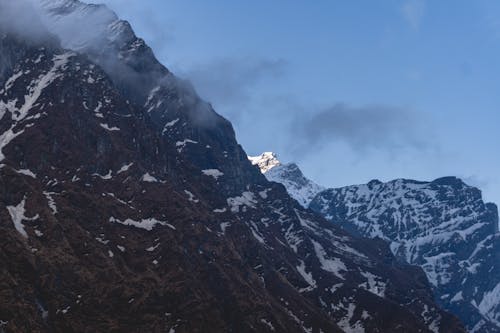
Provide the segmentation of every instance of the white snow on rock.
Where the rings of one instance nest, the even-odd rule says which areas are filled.
[[[148,231],[151,231],[156,225],[160,225],[165,226],[168,224],[166,222],[160,221],[154,218],[145,219],[138,221],[133,220],[129,218],[123,221],[120,220],[113,217],[110,217],[109,221],[113,223],[116,223],[128,226],[132,226],[137,228],[144,229]]]
[[[120,174],[129,170],[130,168],[134,163],[132,162],[133,163],[126,164],[121,167],[117,172],[117,174]]]
[[[27,86],[28,91],[24,98],[23,105],[19,108],[16,107],[17,100],[5,103],[0,100],[0,120],[6,112],[10,112],[12,117],[13,123],[10,128],[0,135],[0,163],[5,157],[2,151],[8,144],[18,136],[22,134],[29,125],[26,125],[22,128],[15,131],[15,128],[22,124],[20,123],[27,118],[29,112],[41,96],[44,89],[46,88],[56,80],[62,76],[61,71],[64,70],[69,58],[75,55],[72,51],[52,57],[53,65],[49,71]]]
[[[236,213],[240,212],[240,207],[242,207],[242,211],[246,211],[246,207],[255,208],[256,201],[253,193],[248,191],[244,191],[241,196],[227,198],[227,203],[230,208],[231,212]]]
[[[484,294],[482,299],[478,306],[479,311],[489,319],[495,323],[500,326],[500,312],[496,311],[498,304],[500,301],[500,282],[492,290]]]
[[[144,174],[141,178],[141,181],[146,182],[159,182],[158,179],[148,173]]]
[[[147,252],[152,252],[157,249],[160,245],[160,243],[157,243],[157,244],[146,249]]]
[[[347,271],[345,264],[338,258],[334,258],[332,259],[327,257],[327,254],[323,247],[317,241],[311,240],[313,244],[315,251],[317,257],[321,265],[321,268],[324,270],[332,273],[338,277],[343,280],[345,279],[342,273]]]
[[[443,302],[445,310],[472,304],[478,310],[470,309],[470,315],[461,317],[471,331],[481,331],[483,326],[494,325],[500,327],[500,317],[494,314],[500,312],[500,295],[491,296],[492,288],[499,283],[498,262],[493,259],[498,246],[497,208],[493,205],[485,203],[480,190],[466,184],[456,177],[443,177],[430,182],[401,179],[385,182],[374,180],[367,184],[347,186],[342,188],[328,189],[318,194],[310,204],[310,208],[323,215],[330,221],[340,223],[351,229],[355,229],[362,236],[372,238],[378,237],[390,242],[390,248],[393,254],[411,264],[420,266],[424,271],[436,294]],[[427,324],[431,325],[435,318],[431,318]],[[436,322],[432,329],[436,329],[438,322]]]
[[[0,161],[4,160],[5,158],[2,151],[8,144],[18,136],[24,133],[24,129],[17,132],[13,131],[14,126],[12,126],[11,129],[7,130],[7,131],[0,135]]]
[[[169,128],[173,127],[179,120],[179,118],[175,119],[171,121],[166,123],[162,131],[162,135],[163,134],[169,130]]]
[[[262,191],[259,191],[259,196],[263,199],[267,199],[268,197],[268,192],[272,189],[266,189]]]
[[[450,302],[456,302],[463,301],[463,294],[461,290],[460,292],[456,293],[450,300]]]
[[[16,173],[28,176],[36,179],[37,178],[35,174],[31,171],[27,169],[21,169],[19,170],[14,170]]]
[[[359,286],[359,287],[364,289],[380,297],[385,297],[386,283],[382,281],[381,282],[379,277],[369,272],[361,272],[361,275],[367,279],[367,281]]]
[[[346,310],[346,314],[337,324],[344,332],[349,333],[365,333],[365,330],[362,324],[359,320],[352,324],[352,320],[356,307],[355,303],[350,302],[347,307],[343,306],[343,304],[342,303],[342,308]]]
[[[6,91],[10,90],[12,87],[15,81],[23,75],[23,73],[24,72],[20,71],[16,73],[15,73],[7,80],[5,84],[4,89]]]
[[[108,124],[102,123],[101,122],[100,126],[108,131],[117,131],[121,130],[119,128],[115,126],[111,127]]]
[[[98,118],[104,118],[104,115],[100,112],[102,108],[103,105],[102,102],[98,101],[98,104],[94,111],[95,116]]]
[[[55,201],[52,196],[53,195],[57,193],[52,192],[48,192],[44,191],[43,193],[45,196],[48,202],[48,205],[54,215],[57,214],[58,211],[57,208]]]
[[[15,228],[23,237],[28,238],[28,236],[25,230],[25,228],[22,222],[24,220],[30,221],[38,219],[38,215],[35,216],[31,218],[26,217],[25,215],[26,211],[25,208],[26,198],[24,198],[18,205],[14,206],[7,206],[7,209],[10,215]]]
[[[195,203],[198,203],[199,201],[200,200],[196,199],[195,195],[191,192],[187,190],[184,190],[185,194],[188,196],[188,200]]]
[[[261,319],[260,321],[265,325],[272,331],[275,331],[275,329],[271,322],[265,319]]]
[[[248,157],[252,164],[258,166],[260,170],[269,181],[280,183],[284,185],[289,195],[300,203],[303,207],[307,208],[309,204],[316,195],[317,194],[325,189],[321,186],[306,178],[295,163],[283,164],[279,161],[276,154],[271,152],[266,152],[258,156],[252,157]]]
[[[220,226],[222,233],[226,234],[225,233],[226,229],[232,224],[229,222],[222,222],[221,224],[220,222]]]
[[[206,170],[202,170],[202,172],[204,175],[213,177],[216,180],[220,177],[224,175],[220,170],[216,169],[204,169]]]
[[[281,165],[280,161],[278,159],[276,154],[272,152],[265,152],[258,156],[248,156],[248,158],[253,165],[257,165],[261,171],[263,173],[265,173],[269,170],[276,166]]]
[[[112,179],[112,170],[109,170],[107,174],[106,175],[102,175],[97,173],[95,173],[92,175],[100,178],[104,180],[107,180]]]
[[[190,139],[186,139],[182,141],[177,141],[176,144],[177,150],[179,153],[182,152],[182,151],[188,143],[193,144],[197,144],[198,142]]]
[[[304,262],[305,261],[299,260],[300,263],[296,268],[299,273],[303,278],[309,285],[311,288],[312,289],[316,288],[317,284],[312,275],[311,272],[306,272],[306,266]]]
[[[166,123],[165,126],[166,127],[171,127],[175,125],[179,120],[179,118],[176,119]]]

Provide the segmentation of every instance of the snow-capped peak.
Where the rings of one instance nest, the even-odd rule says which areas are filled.
[[[307,208],[309,204],[317,194],[325,189],[304,176],[297,164],[293,163],[282,164],[278,159],[276,154],[272,152],[264,152],[263,154],[253,157],[248,157],[253,165],[257,165],[268,180],[271,181],[283,184],[290,196],[299,202],[302,206]]]
[[[281,165],[281,163],[278,159],[276,154],[272,152],[265,152],[260,155],[256,156],[248,156],[248,158],[251,162],[253,165],[257,165],[260,168],[261,172],[265,174],[266,172],[275,167]]]

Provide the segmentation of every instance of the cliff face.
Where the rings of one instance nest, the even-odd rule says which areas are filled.
[[[364,332],[463,332],[462,326],[455,317],[439,309],[422,270],[398,261],[383,241],[353,238],[337,226],[298,205],[279,184],[268,182],[250,162],[236,141],[231,124],[198,98],[194,91],[157,62],[151,50],[134,35],[129,25],[101,6],[86,5],[77,1],[40,1],[41,21],[63,43],[30,43],[23,37],[4,30],[0,35],[0,51],[4,57],[0,96],[0,229],[3,235],[0,250],[0,331],[156,331],[179,332]],[[72,22],[76,31],[86,28],[89,21],[102,32],[98,39],[89,32],[76,42],[64,34],[65,22]]]

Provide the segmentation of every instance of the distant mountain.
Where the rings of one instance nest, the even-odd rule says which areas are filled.
[[[298,166],[294,163],[282,164],[274,153],[270,152],[266,152],[258,156],[248,158],[253,165],[257,165],[261,171],[269,181],[271,181],[283,184],[286,188],[291,197],[298,201],[303,207],[307,208],[309,204],[317,194],[326,189],[318,185],[304,176]]]
[[[422,267],[434,289],[439,303],[446,309],[459,316],[467,325],[471,332],[500,332],[500,236],[498,228],[498,210],[494,204],[483,202],[480,190],[467,185],[456,177],[444,177],[431,182],[423,182],[401,179],[385,183],[375,180],[363,185],[357,185],[334,189],[328,189],[318,193],[310,203],[309,208],[320,213],[328,219],[353,234],[362,237],[379,238],[388,242],[394,255],[405,262]],[[285,177],[272,180],[282,183],[292,195],[301,190],[294,186],[289,189],[289,183],[294,182],[295,176],[289,179]],[[269,174],[273,169],[265,171],[265,175]],[[307,184],[307,180],[301,183]]]
[[[162,66],[144,41],[136,37],[130,26],[104,6],[88,5],[76,0],[36,0],[37,11],[27,16],[27,6],[19,12],[18,1],[0,0],[0,191],[0,332],[369,332],[466,332],[458,319],[440,308],[433,298],[431,287],[421,269],[396,260],[384,241],[358,239],[294,201],[280,184],[269,182],[249,161],[237,141],[231,124],[197,96],[192,87]],[[30,30],[31,18],[38,16],[41,26]],[[9,22],[23,22],[19,29],[9,30]]]

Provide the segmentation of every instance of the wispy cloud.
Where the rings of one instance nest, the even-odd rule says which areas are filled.
[[[406,0],[401,9],[404,18],[413,30],[417,31],[419,30],[422,19],[425,13],[425,9],[426,5],[424,0]]]
[[[230,113],[231,116],[237,116],[233,113],[238,113],[238,107],[247,104],[254,94],[253,89],[261,83],[267,80],[273,80],[281,78],[285,76],[287,71],[287,62],[281,59],[273,60],[261,58],[229,58],[217,59],[201,64],[191,66],[186,69],[177,69],[176,73],[192,82],[196,89],[203,98],[207,99],[216,106],[222,108]]]
[[[295,133],[299,134],[305,149],[312,147],[322,147],[334,141],[340,141],[348,145],[355,151],[364,152],[370,149],[384,150],[391,152],[399,150],[422,150],[428,148],[428,143],[426,139],[426,129],[420,121],[418,116],[411,109],[381,105],[371,105],[359,107],[354,107],[340,103],[316,113],[300,116],[294,126]]]

